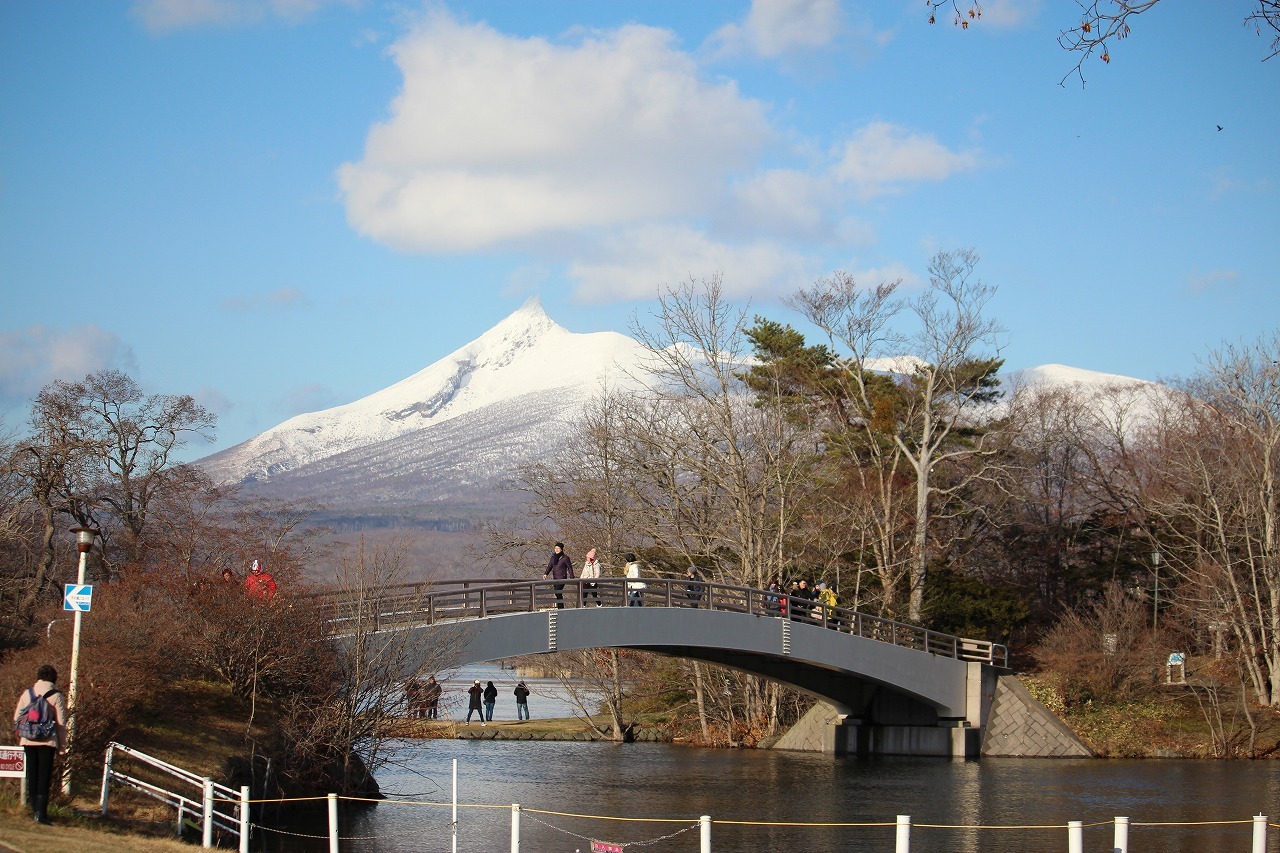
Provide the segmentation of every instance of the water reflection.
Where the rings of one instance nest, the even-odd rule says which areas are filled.
[[[1151,827],[1141,823],[1245,820],[1260,812],[1279,818],[1280,762],[1104,761],[986,759],[978,763],[923,759],[833,760],[809,754],[697,749],[657,744],[442,740],[398,744],[396,763],[379,774],[385,791],[397,800],[439,805],[385,803],[343,820],[342,835],[367,838],[342,842],[344,851],[450,851],[451,759],[459,759],[459,802],[492,804],[495,808],[460,810],[458,850],[485,853],[510,849],[511,803],[522,803],[522,852],[589,851],[592,838],[622,843],[653,842],[645,851],[697,851],[697,817],[706,813],[718,821],[877,823],[881,826],[802,828],[715,824],[712,849],[737,853],[784,850],[892,850],[896,814],[913,816],[912,852],[1010,850],[1059,853],[1067,849],[1066,823],[1072,819],[1102,825],[1086,829],[1085,850],[1110,850],[1113,816],[1131,816],[1130,849],[1136,852],[1250,850],[1251,826]],[[679,823],[620,823],[535,813],[535,809],[577,814],[680,819]],[[919,824],[955,826],[1049,825],[1053,828],[1012,830],[925,828]],[[1266,850],[1280,853],[1280,832],[1273,830]],[[328,849],[320,843],[288,849]]]

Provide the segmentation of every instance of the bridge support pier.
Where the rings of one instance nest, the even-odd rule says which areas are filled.
[[[983,729],[962,724],[925,726],[873,724],[847,718],[834,720],[827,728],[822,751],[830,755],[863,757],[892,755],[905,756],[946,757],[962,759],[979,757]]]

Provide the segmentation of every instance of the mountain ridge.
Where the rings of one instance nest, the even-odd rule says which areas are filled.
[[[392,385],[351,402],[325,410],[298,415],[246,441],[195,462],[218,483],[238,483],[254,494],[291,499],[313,499],[320,494],[329,509],[376,512],[412,505],[429,515],[448,512],[451,504],[467,505],[482,515],[484,509],[509,509],[518,504],[515,480],[520,465],[538,458],[567,436],[583,404],[602,387],[638,388],[648,352],[634,339],[616,332],[572,333],[555,323],[535,297],[475,340]],[[1142,384],[1146,381],[1060,365],[1046,365],[1005,374],[1000,380],[1007,389],[1027,385],[1080,385],[1093,388]],[[911,355],[878,360],[880,366],[890,371],[918,363]]]

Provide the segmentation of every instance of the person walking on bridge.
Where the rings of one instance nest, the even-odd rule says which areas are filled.
[[[563,543],[557,542],[554,546],[553,553],[550,558],[543,579],[553,578],[557,580],[574,579],[574,573],[571,559],[565,552]],[[558,583],[554,586],[557,609],[563,609],[563,583]]]
[[[626,557],[627,561],[625,572],[627,579],[626,585],[628,596],[628,606],[643,606],[643,591],[646,587],[645,583],[639,579],[641,575],[641,565],[633,553],[628,553]]]
[[[597,580],[602,576],[599,562],[596,557],[597,553],[596,549],[592,548],[587,553],[580,575],[584,582],[583,587],[584,607],[587,597],[592,597],[596,606],[600,606],[600,601]]]

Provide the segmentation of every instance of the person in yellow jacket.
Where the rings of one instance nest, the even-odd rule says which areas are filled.
[[[834,616],[834,609],[837,605],[837,596],[824,582],[820,581],[816,585],[816,599],[822,606],[825,611],[826,619],[831,620]]]

